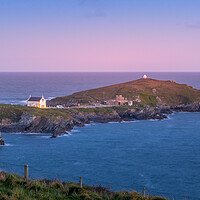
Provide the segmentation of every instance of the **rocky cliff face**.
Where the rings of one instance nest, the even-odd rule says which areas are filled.
[[[0,145],[5,145],[5,143],[1,136],[1,132],[0,134]]]
[[[46,117],[36,116],[27,113],[23,113],[19,122],[11,123],[7,120],[8,123],[0,123],[0,130],[3,132],[21,132],[26,133],[30,132],[41,133],[52,133],[54,137],[61,134],[64,134],[75,126],[82,126],[91,122],[97,122],[104,123],[114,121],[130,120],[139,119],[137,120],[146,119],[162,119],[167,117],[161,113],[160,110],[152,109],[153,108],[149,109],[138,110],[132,109],[128,109],[124,111],[114,110],[108,113],[101,113],[96,114],[95,112],[83,112],[75,111],[71,114],[69,119],[65,119],[63,116],[58,117],[54,120]]]
[[[167,106],[152,108],[154,107],[136,108],[132,108],[120,109],[120,107],[112,108],[109,113],[99,111],[98,113],[94,112],[87,112],[75,110],[69,114],[69,116],[67,119],[62,116],[58,116],[54,119],[46,117],[38,116],[24,112],[23,113],[20,120],[16,123],[12,123],[8,120],[3,120],[4,123],[0,123],[0,131],[5,132],[21,132],[26,133],[30,132],[41,133],[52,133],[54,138],[58,135],[65,134],[69,131],[75,126],[82,126],[91,122],[97,122],[104,123],[113,121],[117,121],[119,122],[123,120],[135,120],[158,119],[162,119],[167,118],[165,114],[169,114],[175,111],[182,112],[180,111],[195,112],[200,111],[200,104],[193,104],[185,106],[184,105],[169,107],[171,106]]]
[[[5,145],[5,143],[1,137],[0,140],[0,145]]]

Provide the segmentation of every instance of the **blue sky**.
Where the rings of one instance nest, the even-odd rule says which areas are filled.
[[[198,52],[200,52],[200,1],[196,0],[109,0],[16,0],[0,0],[0,71],[200,71],[200,57]]]

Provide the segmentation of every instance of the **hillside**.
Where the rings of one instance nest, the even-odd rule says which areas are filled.
[[[29,180],[27,183],[24,178],[18,175],[7,174],[3,172],[0,172],[0,199],[5,200],[36,200],[34,199],[45,200],[47,199],[52,200],[104,200],[102,199],[111,200],[168,200],[161,197],[150,196],[152,197],[143,197],[135,191],[130,192],[126,191],[113,192],[107,188],[105,188],[100,185],[96,187],[92,186],[83,185],[82,189],[77,183],[67,182],[62,182],[55,180],[53,181],[45,179],[43,180]]]
[[[138,103],[153,106],[164,104],[171,105],[189,104],[194,103],[200,101],[200,90],[195,89],[185,84],[179,84],[173,81],[164,81],[152,79],[140,79],[128,82],[113,85],[84,91],[75,93],[71,95],[62,97],[55,98],[47,103],[52,106],[59,105],[70,106],[79,104],[82,105],[87,105],[97,103],[101,104],[110,100],[116,99],[116,95],[121,95],[129,101],[133,101],[133,103]]]

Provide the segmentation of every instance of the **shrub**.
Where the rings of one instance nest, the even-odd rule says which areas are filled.
[[[59,189],[63,189],[64,188],[62,183],[57,181],[53,181],[55,182],[52,182],[51,186],[53,187],[51,188]]]
[[[17,180],[16,176],[12,175],[13,174],[8,174],[5,181],[5,185],[8,187],[12,187],[17,186]]]
[[[73,184],[69,187],[69,190],[68,195],[72,195],[74,193],[78,194],[82,193],[84,189],[82,188],[80,188],[80,186]]]
[[[166,198],[160,197],[151,197],[150,200],[168,200]]]
[[[127,191],[123,192],[118,192],[114,195],[113,199],[120,200],[142,200],[142,198],[140,194],[136,192],[132,192]]]

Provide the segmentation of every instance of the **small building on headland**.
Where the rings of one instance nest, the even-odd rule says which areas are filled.
[[[148,78],[146,74],[145,76],[144,74],[143,79],[147,79]]]
[[[126,98],[121,95],[116,95],[116,103],[119,105],[124,105],[128,104],[128,102],[127,98]]]
[[[44,96],[40,97],[34,97],[30,96],[27,101],[27,106],[30,107],[47,108],[46,107],[46,98],[45,100]]]
[[[121,95],[116,95],[116,99],[112,99],[107,101],[107,104],[110,105],[120,106],[121,105],[127,105],[132,106],[133,105],[133,101],[130,101],[126,98]]]

